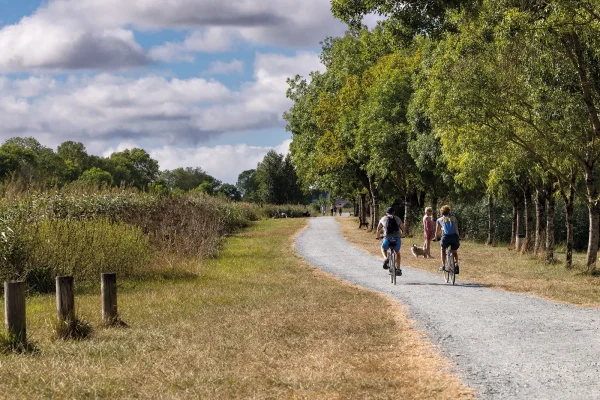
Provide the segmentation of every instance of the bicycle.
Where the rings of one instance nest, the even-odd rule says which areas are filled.
[[[443,272],[444,276],[445,283],[452,283],[454,286],[456,277],[455,270],[455,266],[456,264],[455,259],[450,247],[446,248],[446,262],[445,267]]]
[[[388,255],[388,262],[390,278],[392,284],[396,285],[397,276],[401,276],[401,269],[397,268],[396,259],[396,253],[394,250],[397,242],[393,240],[389,240],[390,248]]]
[[[387,258],[388,268],[390,276],[391,282],[396,286],[396,280],[397,276],[401,276],[402,272],[400,268],[397,267],[396,262],[396,254],[394,249],[398,241],[393,240],[389,240],[390,247]],[[380,240],[379,236],[376,240]]]

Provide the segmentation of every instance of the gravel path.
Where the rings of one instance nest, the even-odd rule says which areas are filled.
[[[467,385],[474,388],[481,399],[600,399],[600,310],[573,307],[525,295],[484,288],[477,285],[462,282],[459,275],[455,286],[445,285],[441,274],[432,274],[421,270],[403,267],[403,276],[398,278],[397,286],[390,285],[388,272],[382,269],[380,260],[352,246],[341,236],[339,226],[333,217],[311,219],[308,228],[297,237],[296,251],[312,265],[352,283],[389,295],[408,306],[410,315],[450,360]],[[403,264],[410,263],[411,259],[404,259]]]

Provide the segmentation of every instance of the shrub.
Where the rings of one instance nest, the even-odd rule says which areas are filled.
[[[309,217],[312,215],[311,210],[309,206],[301,205],[254,205],[254,210],[256,214],[259,218],[272,218],[278,214],[276,213],[284,213],[290,218],[299,218],[306,217],[308,212]]]
[[[124,277],[160,273],[165,266],[173,267],[173,260],[196,260],[216,255],[223,237],[254,221],[276,211],[276,207],[259,207],[252,205],[235,203],[228,200],[199,193],[179,195],[150,194],[132,190],[101,190],[80,185],[72,185],[60,191],[28,193],[10,192],[10,198],[4,198],[0,210],[0,279],[27,279],[30,287],[38,291],[49,291],[53,289],[55,275],[73,275],[77,282],[97,283],[100,272],[115,272]],[[304,207],[291,206],[281,209],[292,217],[306,211]]]
[[[97,280],[101,272],[116,272],[125,277],[141,273],[147,266],[151,257],[151,251],[148,241],[139,228],[120,222],[114,223],[105,218],[83,220],[65,219],[45,220],[32,223],[17,225],[18,234],[12,234],[8,240],[2,242],[4,247],[0,249],[5,266],[0,273],[2,280],[17,279],[26,279],[32,289],[40,291],[48,291],[53,289],[55,277],[61,275],[73,275],[77,282],[88,282]]]

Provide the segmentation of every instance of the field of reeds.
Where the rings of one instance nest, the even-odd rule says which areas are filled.
[[[7,186],[0,189],[0,280],[26,280],[31,291],[44,292],[53,290],[55,276],[72,274],[79,285],[97,284],[100,272],[115,272],[123,278],[152,278],[158,276],[192,274],[197,261],[215,256],[224,237],[259,219],[271,218],[279,212],[291,217],[303,216],[307,209],[303,206],[264,206],[232,202],[223,198],[197,194],[166,195],[145,193],[135,190],[99,190],[81,187],[59,190],[35,191]]]

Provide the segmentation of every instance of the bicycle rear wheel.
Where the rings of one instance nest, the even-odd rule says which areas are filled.
[[[396,256],[393,250],[393,249],[390,250],[389,261],[389,270],[391,281],[391,283],[396,284]]]
[[[446,265],[444,273],[445,282],[447,283],[451,283],[453,286],[455,283],[455,264],[454,255],[450,252],[448,252],[446,260]]]
[[[451,281],[451,261],[452,255],[448,250],[446,253],[446,259],[444,273],[444,279],[445,283],[450,283]]]

